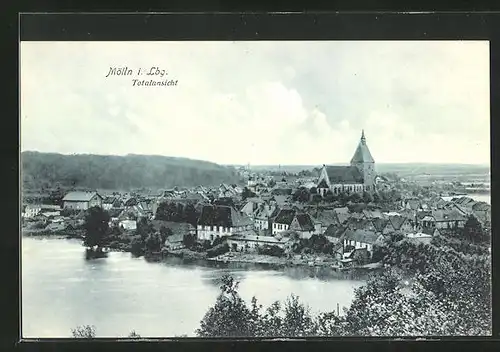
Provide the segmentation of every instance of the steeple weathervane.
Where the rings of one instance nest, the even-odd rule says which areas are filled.
[[[366,137],[365,139],[364,129],[362,129],[361,141],[364,145],[366,142]]]

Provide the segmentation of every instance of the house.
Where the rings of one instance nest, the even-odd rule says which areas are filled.
[[[432,206],[430,207],[433,209],[444,209],[444,208],[449,202],[440,197],[441,198],[436,199]]]
[[[283,249],[285,248],[285,246],[289,239],[288,237],[282,237],[278,238],[273,236],[260,236],[248,234],[241,234],[232,236],[227,239],[229,247],[231,251],[246,252],[252,252],[257,251],[260,246],[276,246]]]
[[[124,205],[125,209],[130,208],[132,208],[138,205],[139,203],[138,199],[135,197],[131,197],[127,199],[126,199],[124,203]]]
[[[375,231],[375,228],[372,221],[367,219],[363,218],[350,217],[348,221],[345,224],[346,227],[351,230],[364,230]]]
[[[253,197],[254,198],[248,198],[245,202],[243,206],[241,207],[240,211],[247,215],[250,219],[254,220],[254,216],[259,206],[259,205],[264,203],[262,199]]]
[[[362,213],[366,219],[370,219],[383,218],[383,215],[381,211],[379,210],[366,210],[366,209],[362,211]]]
[[[413,242],[418,243],[430,244],[433,236],[432,235],[421,232],[417,232],[413,233],[407,233],[403,236],[409,240]]]
[[[348,228],[342,225],[332,224],[325,230],[324,234],[328,241],[333,243],[337,243],[342,239],[346,232]]]
[[[142,218],[152,219],[154,217],[154,213],[150,209],[149,204],[134,197],[131,197],[124,202],[124,213],[129,215],[129,216],[133,214],[133,219],[139,220]]]
[[[341,266],[345,268],[345,267],[349,267],[353,264],[362,265],[368,263],[368,262],[371,257],[371,252],[368,251],[367,248],[354,248],[348,252],[344,253],[343,254],[342,258],[340,261]]]
[[[344,239],[344,250],[347,246],[351,246],[356,249],[361,248],[365,248],[371,255],[373,252],[373,246],[377,243],[381,242],[383,239],[383,235],[375,233],[374,231],[362,230],[349,230],[349,229],[345,232]]]
[[[383,234],[383,233],[387,226],[389,222],[389,219],[381,218],[375,218],[371,220],[375,231],[377,233]]]
[[[202,201],[203,202],[207,202],[209,201],[209,197],[204,194],[200,192],[190,192],[183,195],[182,196],[183,199],[188,199],[194,202],[198,202]]]
[[[136,220],[128,219],[124,219],[119,221],[118,225],[121,229],[128,230],[136,230],[137,228],[137,222]]]
[[[402,201],[403,209],[413,210],[414,211],[423,210],[421,205],[421,201],[419,199],[415,198],[410,198]]]
[[[41,211],[41,206],[39,205],[33,205],[29,204],[25,206],[24,213],[24,217],[27,218],[33,218],[38,215]]]
[[[389,216],[388,221],[385,227],[382,232],[384,235],[398,231],[405,233],[409,233],[413,231],[415,227],[414,222],[413,222],[409,219],[407,217],[399,216]]]
[[[362,132],[361,139],[352,158],[349,166],[329,166],[323,165],[317,184],[318,194],[324,196],[326,192],[330,191],[334,194],[359,192],[375,190],[375,172],[374,170],[375,162],[368,148],[363,130]]]
[[[163,227],[167,228],[171,230],[173,234],[179,234],[183,236],[186,235],[196,235],[196,227],[188,223],[180,222],[175,222],[159,220],[152,220],[151,223],[155,231],[160,232]]]
[[[485,202],[478,202],[472,206],[472,214],[480,221],[483,226],[489,226],[491,223],[491,205]]]
[[[45,210],[41,210],[43,211],[39,214],[42,216],[48,219],[51,219],[55,217],[59,217],[60,216],[60,212],[59,210],[55,211]]]
[[[319,233],[324,233],[330,225],[339,225],[341,224],[338,217],[336,212],[332,209],[328,210],[326,209],[322,209],[324,210],[320,210],[312,211],[310,214],[312,215],[315,224],[319,224],[320,228]]]
[[[301,238],[305,238],[307,239],[317,232],[321,231],[321,224],[318,224],[319,228],[316,230],[315,226],[309,214],[305,213],[297,213],[293,218],[288,229],[295,232],[299,233]]]
[[[477,202],[475,200],[469,197],[463,196],[465,197],[454,198],[450,201],[453,203],[462,206],[462,207],[472,209],[473,205]]]
[[[102,203],[102,208],[105,210],[109,210],[113,207],[116,200],[117,199],[113,196],[105,197]]]
[[[333,210],[335,213],[337,217],[339,224],[345,224],[348,220],[350,216],[350,215],[349,211],[347,207],[343,207],[339,208],[334,208]]]
[[[281,209],[275,218],[274,218],[272,226],[272,234],[275,235],[281,232],[286,231],[288,230],[291,224],[295,217],[296,211],[297,210],[291,209]]]
[[[45,230],[50,231],[61,231],[66,229],[66,225],[62,222],[58,222],[56,223],[49,223],[45,228]]]
[[[184,235],[180,233],[178,233],[167,237],[164,244],[165,247],[170,250],[177,250],[185,248],[184,239]]]
[[[266,231],[270,229],[272,225],[270,220],[275,217],[279,213],[279,208],[274,205],[264,204],[260,204],[258,208],[255,213],[254,220],[254,228],[257,230],[262,230]]]
[[[451,210],[436,210],[432,211],[431,215],[425,216],[422,220],[422,227],[425,228],[427,227],[440,229],[463,228],[468,218],[457,210],[453,209]]]
[[[101,208],[102,204],[102,197],[96,192],[78,192],[69,192],[63,199],[63,209],[72,209],[85,210],[96,206]]]
[[[57,212],[61,210],[60,206],[56,205],[38,204],[29,204],[25,206],[24,211],[24,217],[27,218],[33,218],[39,215],[43,212],[47,213],[48,212]]]
[[[272,195],[270,199],[269,198],[269,203],[278,207],[283,207],[290,204],[291,202],[291,197],[287,195]]]
[[[197,236],[199,240],[207,240],[212,241],[217,237],[227,237],[236,234],[241,234],[250,233],[253,228],[253,221],[245,214],[229,206],[217,205],[204,205],[197,223]]]

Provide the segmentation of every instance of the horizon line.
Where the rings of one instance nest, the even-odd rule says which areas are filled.
[[[50,152],[34,150],[24,150],[19,152],[21,154],[27,152],[46,154],[55,154],[69,156],[85,155],[98,156],[110,156],[125,157],[129,155],[140,156],[149,156],[171,158],[178,158],[187,159],[195,161],[201,161],[214,163],[223,166],[250,166],[250,168],[254,167],[279,166],[287,167],[294,166],[318,166],[320,167],[324,165],[351,165],[347,162],[337,162],[333,161],[329,163],[322,163],[318,164],[312,163],[309,164],[305,163],[297,163],[293,164],[287,163],[264,163],[258,164],[240,163],[225,163],[183,156],[176,156],[157,154],[139,154],[131,152],[126,154],[105,154],[84,152],[74,153]],[[439,165],[452,165],[475,166],[487,166],[491,168],[491,163],[476,163],[454,162],[439,162],[417,161],[402,162],[400,161],[384,161],[382,162],[375,162],[375,164],[383,165],[384,164],[416,164]]]

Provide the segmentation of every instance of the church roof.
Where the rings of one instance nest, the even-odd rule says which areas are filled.
[[[363,183],[363,176],[360,172],[357,167],[353,166],[326,166],[326,170],[330,183],[334,184],[339,183]]]
[[[364,162],[373,163],[375,162],[368,148],[364,134],[364,130],[362,133],[361,139],[355,152],[354,155],[351,160],[351,164],[354,163],[362,163]]]

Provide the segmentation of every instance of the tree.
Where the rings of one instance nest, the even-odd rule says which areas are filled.
[[[146,247],[147,251],[151,253],[154,252],[158,252],[160,251],[162,247],[164,242],[161,241],[161,237],[159,233],[151,233],[147,238],[145,242]]]
[[[314,194],[312,197],[312,202],[315,204],[317,204],[321,202],[322,201],[322,197],[318,194]]]
[[[370,203],[372,203],[374,201],[374,197],[368,192],[364,191],[363,194],[363,202],[367,204]]]
[[[469,216],[464,226],[463,231],[464,236],[466,240],[468,240],[472,242],[482,242],[484,241],[486,236],[485,235],[481,224],[477,218],[475,216],[471,215],[472,216]]]
[[[264,255],[268,255],[278,257],[282,257],[284,254],[284,249],[274,245],[264,245],[260,247],[259,248],[258,253]]]
[[[349,195],[348,199],[353,203],[360,203],[362,200],[362,198],[360,194],[358,193],[353,193]]]
[[[134,330],[133,330],[129,333],[128,338],[137,339],[142,337]]]
[[[324,198],[325,202],[330,203],[334,202],[335,201],[335,197],[331,190],[329,190],[324,194]]]
[[[163,243],[164,242],[165,242],[167,238],[173,235],[173,231],[168,227],[166,227],[162,225],[160,228],[159,232]]]
[[[109,225],[108,225],[110,217],[108,213],[99,207],[93,207],[89,209],[85,218],[84,226],[85,232],[84,241],[84,245],[89,248],[96,247],[101,248],[106,244]]]
[[[242,195],[242,199],[245,200],[248,198],[255,197],[256,195],[255,193],[251,191],[248,187],[245,187],[243,190]]]
[[[252,325],[250,319],[251,313],[243,300],[237,292],[238,284],[231,276],[226,275],[221,278],[221,284],[220,288],[222,292],[218,297],[214,306],[210,308],[203,318],[200,324],[200,328],[196,330],[196,334],[201,337],[246,337],[255,336],[255,331],[251,330]]]
[[[130,243],[131,253],[138,256],[144,254],[145,246],[145,241],[141,236],[137,236],[137,235],[132,237]]]
[[[213,242],[212,245],[213,247],[217,246],[221,244],[225,241],[225,238],[224,238],[220,236],[216,236],[216,237]]]
[[[194,226],[196,226],[196,224],[200,215],[193,204],[189,203],[190,204],[187,204],[184,210],[185,214],[184,213],[185,217],[184,218],[186,222]]]
[[[196,235],[186,234],[183,238],[183,243],[185,247],[190,249],[194,247],[196,243]]]
[[[309,202],[311,195],[308,189],[304,187],[300,187],[293,195],[292,197],[293,201],[297,201],[303,203]]]
[[[74,329],[71,329],[71,331],[73,338],[86,339],[92,339],[96,337],[95,327],[90,325],[81,325],[83,326],[78,326]]]
[[[149,220],[145,218],[141,218],[137,223],[136,234],[137,235],[141,237],[144,242],[148,236],[152,233],[154,233],[154,228],[150,221]]]
[[[317,327],[310,313],[310,309],[299,301],[299,297],[293,294],[285,301],[284,312],[284,317],[280,336],[293,337],[301,337],[314,336],[316,332]]]
[[[276,185],[276,181],[273,179],[272,179],[268,182],[268,186],[271,187],[277,186]]]
[[[49,197],[50,204],[58,205],[61,206],[62,204],[62,199],[63,199],[65,195],[65,191],[58,186],[55,190],[51,191]]]

